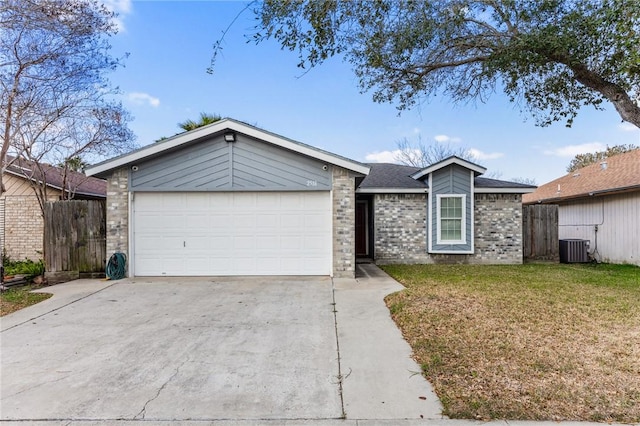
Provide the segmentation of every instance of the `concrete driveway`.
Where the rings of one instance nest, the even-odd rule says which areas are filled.
[[[428,383],[414,373],[420,369],[409,357],[408,347],[389,318],[381,297],[399,287],[387,278],[366,276],[359,280],[333,280],[329,277],[132,279],[113,282],[81,280],[45,289],[56,293],[52,299],[1,319],[1,361],[0,420],[98,421],[111,422],[120,420],[161,421],[266,420],[273,419],[440,418],[440,406]]]

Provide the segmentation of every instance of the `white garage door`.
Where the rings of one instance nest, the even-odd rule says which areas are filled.
[[[331,271],[331,207],[329,191],[318,192],[152,193],[136,193],[133,202],[134,217],[133,228],[134,274],[138,276],[264,275],[329,275]]]

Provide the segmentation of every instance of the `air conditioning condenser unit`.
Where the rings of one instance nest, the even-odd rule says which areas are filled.
[[[589,257],[588,253],[589,249],[589,240],[577,239],[563,239],[559,241],[559,255],[561,263],[585,263],[589,262]]]

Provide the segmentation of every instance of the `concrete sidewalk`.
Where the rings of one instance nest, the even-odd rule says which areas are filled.
[[[411,349],[392,320],[384,301],[386,295],[402,290],[402,286],[373,264],[358,265],[357,279],[334,279],[334,289],[341,373],[343,377],[343,402],[346,419],[441,419],[442,407],[430,384],[422,377],[420,367],[411,357]]]

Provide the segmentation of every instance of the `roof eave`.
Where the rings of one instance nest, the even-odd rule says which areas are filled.
[[[536,200],[527,202],[524,204],[548,204],[574,200],[601,196],[612,195],[623,193],[632,192],[640,190],[640,184],[631,186],[616,188],[593,191],[562,197],[555,197],[543,199]]]
[[[356,193],[425,193],[429,193],[429,188],[413,188],[391,187],[388,188],[384,187],[369,187],[367,188],[360,188],[356,189]],[[532,193],[536,188],[517,188],[513,187],[507,188],[492,188],[474,187],[474,193],[502,193],[519,194]]]
[[[412,193],[421,194],[429,192],[428,188],[409,188],[393,187],[389,188],[381,187],[372,187],[368,188],[357,188],[355,193],[360,193],[364,194],[369,193],[389,194],[408,193]]]
[[[522,194],[533,193],[536,188],[528,188],[508,187],[502,188],[480,187],[474,187],[474,193],[503,193]]]
[[[369,175],[370,167],[363,164],[283,137],[231,119],[226,118],[210,125],[199,128],[192,131],[180,134],[160,142],[142,148],[133,152],[99,163],[86,169],[87,176],[104,176],[111,171],[144,159],[151,156],[157,155],[176,148],[184,144],[204,138],[226,130],[234,131],[272,144],[343,168],[364,175]]]

